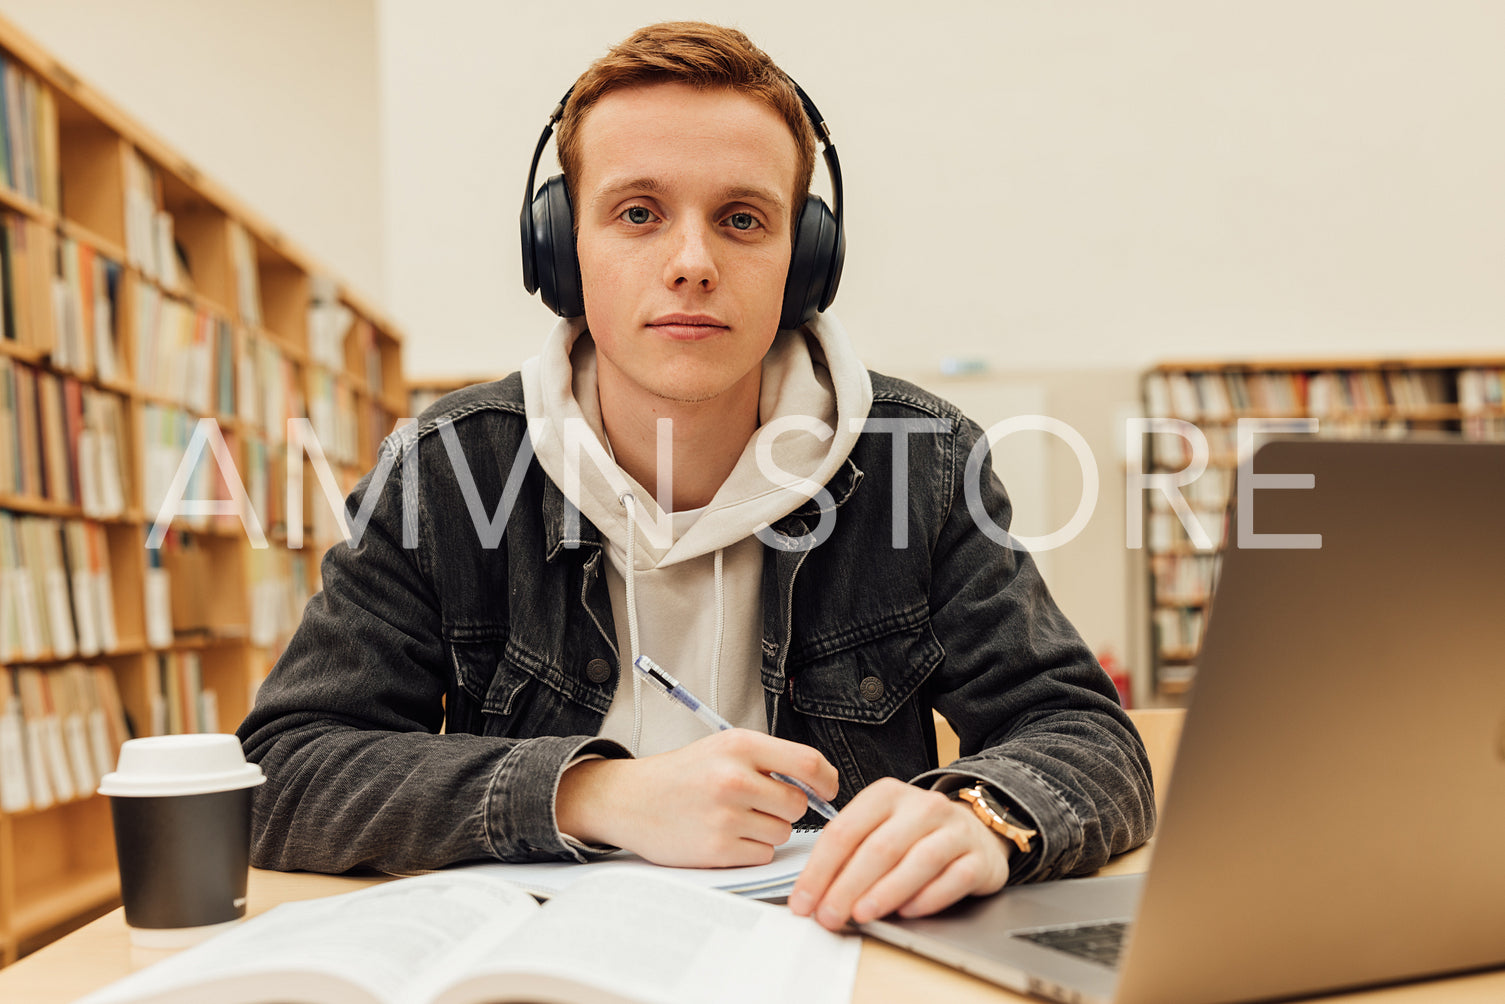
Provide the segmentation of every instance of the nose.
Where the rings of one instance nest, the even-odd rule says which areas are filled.
[[[713,236],[702,222],[681,222],[674,229],[671,236],[672,250],[666,264],[664,279],[670,288],[678,291],[694,285],[707,293],[715,288],[720,278],[712,246]]]

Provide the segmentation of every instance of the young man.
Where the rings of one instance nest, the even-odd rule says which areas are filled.
[[[642,29],[592,66],[570,94],[558,138],[574,223],[585,316],[565,319],[519,375],[450,395],[384,444],[383,463],[348,499],[353,522],[370,515],[360,540],[325,555],[324,585],[239,733],[269,778],[255,802],[254,863],[266,867],[339,871],[363,865],[402,871],[470,859],[586,858],[623,847],[665,865],[717,866],[765,862],[808,810],[804,793],[768,775],[795,776],[838,806],[789,902],[831,928],[888,914],[920,915],[1015,882],[1088,871],[1147,838],[1155,814],[1146,757],[1103,672],[1051,599],[1030,557],[993,541],[1010,506],[982,452],[969,468],[981,430],[950,406],[913,386],[866,372],[831,316],[779,330],[792,239],[814,170],[815,133],[789,80],[738,31],[681,22]],[[710,735],[690,712],[642,689],[630,660],[647,653],[738,728]],[[980,783],[980,793],[1035,839],[1005,840],[952,791]],[[948,766],[935,763],[933,708],[957,728],[964,757]]]

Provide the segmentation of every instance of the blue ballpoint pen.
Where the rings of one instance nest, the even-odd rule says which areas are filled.
[[[719,732],[733,728],[732,724],[698,699],[685,688],[671,675],[646,655],[640,655],[633,661],[634,668],[671,699],[686,707],[707,725]],[[777,772],[769,772],[772,778],[793,786],[804,793],[811,808],[828,820],[834,819],[838,811],[822,798],[807,784],[793,777]]]

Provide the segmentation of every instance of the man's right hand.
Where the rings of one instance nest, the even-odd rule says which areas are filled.
[[[684,867],[723,867],[762,864],[771,861],[774,847],[788,840],[793,823],[806,814],[807,798],[798,789],[769,777],[769,772],[781,772],[806,782],[828,801],[837,795],[837,770],[814,748],[745,729],[732,729],[705,737],[678,750],[639,759],[600,759],[583,761],[564,771],[556,795],[556,819],[559,830],[587,843],[616,845],[660,865]]]

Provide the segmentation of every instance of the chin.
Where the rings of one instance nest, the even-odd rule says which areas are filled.
[[[671,386],[653,388],[654,394],[659,398],[679,404],[697,404],[712,400],[724,392],[724,388],[716,389],[705,387],[675,385]]]

